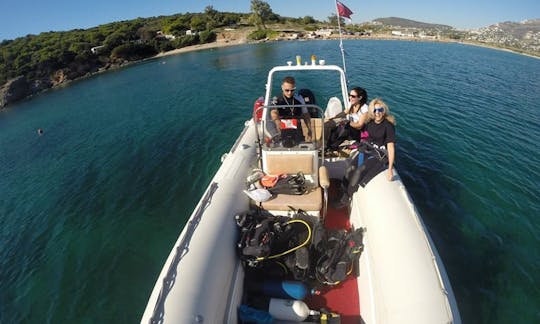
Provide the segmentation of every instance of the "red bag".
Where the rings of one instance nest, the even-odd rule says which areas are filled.
[[[261,179],[260,181],[262,186],[263,186],[266,188],[271,188],[275,186],[280,178],[286,177],[286,175],[282,174],[278,175],[264,175]]]

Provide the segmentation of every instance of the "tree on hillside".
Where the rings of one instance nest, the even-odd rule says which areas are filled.
[[[111,34],[106,37],[104,41],[104,45],[108,47],[109,51],[120,45],[124,43],[127,39],[124,34],[118,31]]]
[[[219,26],[219,12],[213,8],[214,7],[210,5],[206,7],[205,8],[204,13],[206,17],[206,29],[211,30],[218,26]]]
[[[316,23],[316,20],[311,16],[304,16],[306,17],[302,18],[302,23],[307,24],[305,25],[310,24]]]
[[[144,26],[139,28],[136,33],[139,39],[140,39],[144,42],[149,42],[153,40],[154,39],[156,35],[156,31],[153,30],[148,27]]]
[[[261,26],[265,29],[266,29],[265,22],[269,20],[270,18],[274,16],[274,14],[268,3],[261,0],[252,0],[251,3],[252,18],[256,25],[260,27]]]
[[[338,26],[338,16],[334,13],[333,13],[329,16],[328,17],[328,21],[330,25],[334,26]],[[345,19],[343,17],[339,17],[340,21],[340,25],[344,25],[345,23]]]
[[[164,20],[162,24],[162,31],[166,34],[171,34],[177,36],[184,35],[186,30],[190,29],[191,20],[193,16],[192,14],[184,14],[186,15],[177,16]]]
[[[192,30],[196,30],[198,31],[205,30],[206,28],[206,22],[204,18],[198,15],[194,16],[193,16],[190,22],[190,26]]]

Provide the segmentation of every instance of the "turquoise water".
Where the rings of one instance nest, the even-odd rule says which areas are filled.
[[[189,53],[147,62],[76,83],[64,89],[53,91],[0,111],[0,323],[131,323],[139,320],[161,267],[182,227],[220,163],[218,158],[230,148],[250,115],[254,99],[263,94],[267,70],[300,54],[307,59],[313,52],[331,64],[341,64],[337,41],[314,41],[251,45]],[[540,60],[510,53],[465,45],[387,41],[345,41],[349,82],[366,88],[371,98],[381,96],[388,102],[398,121],[397,167],[434,240],[449,273],[464,323],[535,323],[540,321],[540,168],[538,163],[540,134]],[[35,131],[43,127],[42,137]]]

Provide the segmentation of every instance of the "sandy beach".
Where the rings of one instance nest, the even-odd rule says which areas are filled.
[[[190,46],[185,47],[165,52],[162,52],[150,58],[153,59],[167,56],[174,55],[187,52],[202,50],[208,49],[225,47],[239,45],[247,43],[247,41],[227,42],[223,42],[217,41],[215,42],[209,43]]]
[[[152,59],[188,52],[208,49],[225,47],[245,44],[249,42],[247,36],[253,29],[246,29],[244,30],[236,30],[226,31],[219,33],[215,42],[184,47],[182,48],[160,53],[156,55],[151,58]]]

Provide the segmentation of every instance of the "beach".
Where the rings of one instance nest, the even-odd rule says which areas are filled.
[[[203,44],[194,45],[172,50],[166,52],[162,52],[148,59],[153,59],[188,52],[208,49],[225,47],[238,45],[245,44],[249,42],[247,36],[253,31],[252,27],[247,29],[235,30],[229,30],[219,33],[215,42]]]

